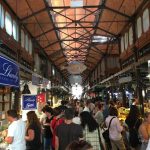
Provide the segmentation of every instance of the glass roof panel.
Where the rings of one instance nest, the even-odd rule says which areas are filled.
[[[78,2],[75,4],[81,4],[80,6],[80,8],[78,7],[71,6],[71,3],[73,0],[51,0],[51,6],[53,7],[57,7],[57,9],[54,8],[55,14],[54,18],[55,22],[55,26],[59,29],[57,31],[59,32],[60,38],[62,45],[63,48],[66,49],[76,50],[76,52],[72,52],[71,50],[71,59],[77,58],[76,59],[80,58],[76,56],[80,54],[80,57],[83,58],[87,55],[88,51],[87,50],[90,44],[91,40],[90,40],[93,36],[93,34],[95,30],[95,23],[96,17],[95,13],[97,13],[98,7],[99,3],[100,5],[101,0],[95,0],[91,2],[91,0],[74,0],[74,1]],[[64,52],[66,56],[68,61],[70,61],[69,56],[70,58],[70,52],[64,50]],[[81,7],[81,5],[88,6],[90,7],[86,8]],[[80,53],[76,53],[82,49],[82,56]],[[59,9],[59,7],[64,8],[63,10],[61,9]],[[92,6],[98,6],[93,8]]]

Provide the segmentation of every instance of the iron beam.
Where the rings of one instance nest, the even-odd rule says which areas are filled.
[[[84,23],[89,23],[89,24],[93,25],[93,21],[80,21],[76,20],[78,21],[68,22],[54,22],[54,24],[68,24],[79,23],[86,24]],[[111,20],[102,20],[104,21],[100,21],[100,23],[107,23],[120,22],[129,22],[129,20],[113,20],[115,21]],[[31,24],[37,24],[34,22],[24,22],[24,25]],[[49,22],[40,22],[40,24],[49,24]]]
[[[55,29],[55,24],[54,24],[52,16],[49,10],[49,6],[47,1],[45,0],[44,0],[45,6],[46,6],[49,17],[52,22],[53,28]],[[56,31],[56,30],[54,30],[57,38],[59,42],[59,37],[57,32]],[[63,52],[63,48],[60,42],[60,46],[62,50],[62,52],[65,58],[65,56]]]
[[[74,7],[71,7],[71,6],[49,6],[49,8],[50,10],[53,10],[53,9],[75,9]],[[99,5],[88,5],[88,6],[78,7],[80,10],[82,8],[84,9],[84,8],[98,8],[99,7]],[[102,6],[101,6],[102,7]],[[76,9],[77,9],[77,8]]]
[[[80,27],[82,26],[78,27],[74,26],[72,27],[56,27],[56,31],[57,30],[70,29],[76,29],[74,28],[78,29],[91,28],[95,28],[91,26]]]
[[[97,26],[97,30],[98,29],[105,32],[106,33],[107,33],[115,37],[119,36],[115,34],[110,32],[109,31],[104,29]]]
[[[34,37],[34,38],[38,38],[50,32],[55,30],[55,28],[51,28],[53,29],[47,30],[47,31],[40,34]]]
[[[22,22],[23,22],[28,19],[35,16],[36,15],[40,14],[38,13],[43,13],[41,12],[48,10],[45,8],[42,9],[33,13],[32,14],[20,19],[21,21]]]
[[[104,8],[113,12],[120,15],[129,19],[131,19],[131,17],[130,16],[126,14],[116,10],[105,5],[105,7]]]

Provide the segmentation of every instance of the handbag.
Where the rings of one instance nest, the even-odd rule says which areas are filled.
[[[110,120],[109,124],[108,129],[103,132],[102,134],[104,139],[107,144],[111,146],[109,135],[109,130],[111,123],[114,118],[115,118],[117,117],[114,117]]]

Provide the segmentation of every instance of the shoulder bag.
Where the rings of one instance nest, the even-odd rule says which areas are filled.
[[[102,134],[104,139],[106,143],[110,145],[109,131],[110,126],[113,119],[117,117],[112,117],[112,118],[109,123],[108,129],[103,132]]]
[[[101,136],[99,126],[98,129],[98,134],[100,147],[101,150],[105,150],[104,146],[101,140]]]

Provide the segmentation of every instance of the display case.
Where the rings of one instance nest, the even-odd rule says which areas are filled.
[[[5,110],[5,112],[11,108],[11,91],[10,87],[0,87],[0,112]]]
[[[4,86],[0,87],[0,150],[6,150],[8,146],[8,144],[4,142],[4,140],[7,134],[8,125],[9,125],[7,120],[6,118],[6,114],[7,110],[11,109],[12,104],[11,97],[11,88],[9,87]]]

